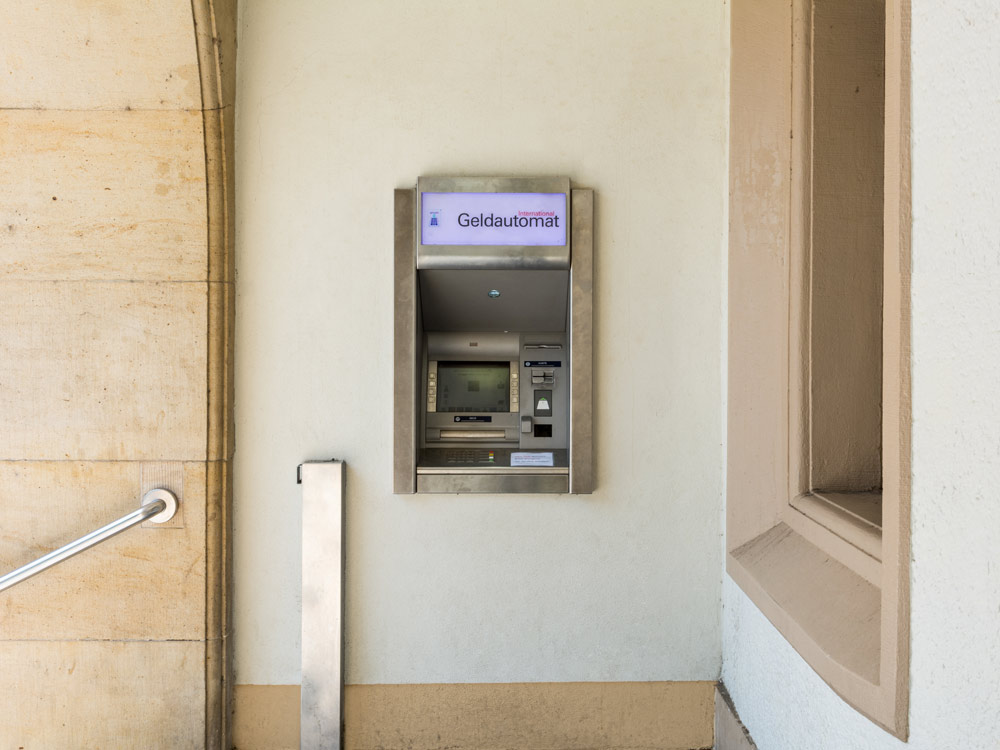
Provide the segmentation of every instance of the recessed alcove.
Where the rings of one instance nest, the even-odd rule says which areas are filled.
[[[805,100],[793,109],[801,118],[792,128],[807,133],[810,147],[801,164],[802,179],[804,223],[810,230],[802,236],[799,284],[793,284],[790,293],[802,295],[793,305],[805,316],[805,325],[796,329],[801,338],[793,345],[798,354],[791,366],[803,367],[804,392],[797,429],[807,454],[800,464],[799,488],[792,506],[852,541],[859,538],[870,552],[881,532],[883,216],[885,3],[871,0],[814,0],[808,34],[809,44],[803,82],[792,94]]]

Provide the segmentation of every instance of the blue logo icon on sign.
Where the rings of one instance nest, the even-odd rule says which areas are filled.
[[[430,222],[430,226],[439,226],[438,217],[439,211],[431,211],[430,214],[431,215]]]

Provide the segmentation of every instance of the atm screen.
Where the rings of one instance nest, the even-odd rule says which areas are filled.
[[[483,412],[509,412],[510,376],[510,364],[506,362],[471,362],[439,361],[437,365],[437,411],[470,413]]]

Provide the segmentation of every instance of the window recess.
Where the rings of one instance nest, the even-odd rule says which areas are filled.
[[[798,227],[793,240],[790,317],[802,321],[791,329],[791,381],[801,390],[791,415],[790,444],[799,447],[803,454],[791,457],[791,507],[881,561],[882,425],[882,384],[885,41],[885,3],[872,0],[815,0],[800,5],[801,45],[793,72],[793,135],[802,134],[792,165]]]
[[[812,667],[848,703],[899,738],[907,735],[909,640],[909,142],[908,1],[897,0],[738,0],[732,6],[730,100],[730,201],[727,519],[727,572]]]

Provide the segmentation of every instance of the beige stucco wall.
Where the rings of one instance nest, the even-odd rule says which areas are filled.
[[[727,6],[713,2],[322,2],[246,3],[240,21],[236,459],[236,682],[275,684],[299,682],[300,489],[293,482],[299,461],[335,456],[347,460],[347,682],[355,683],[713,680],[719,671],[722,261],[725,214]],[[413,185],[418,174],[522,174],[563,174],[596,193],[597,492],[589,497],[397,496],[392,495],[392,190]]]

